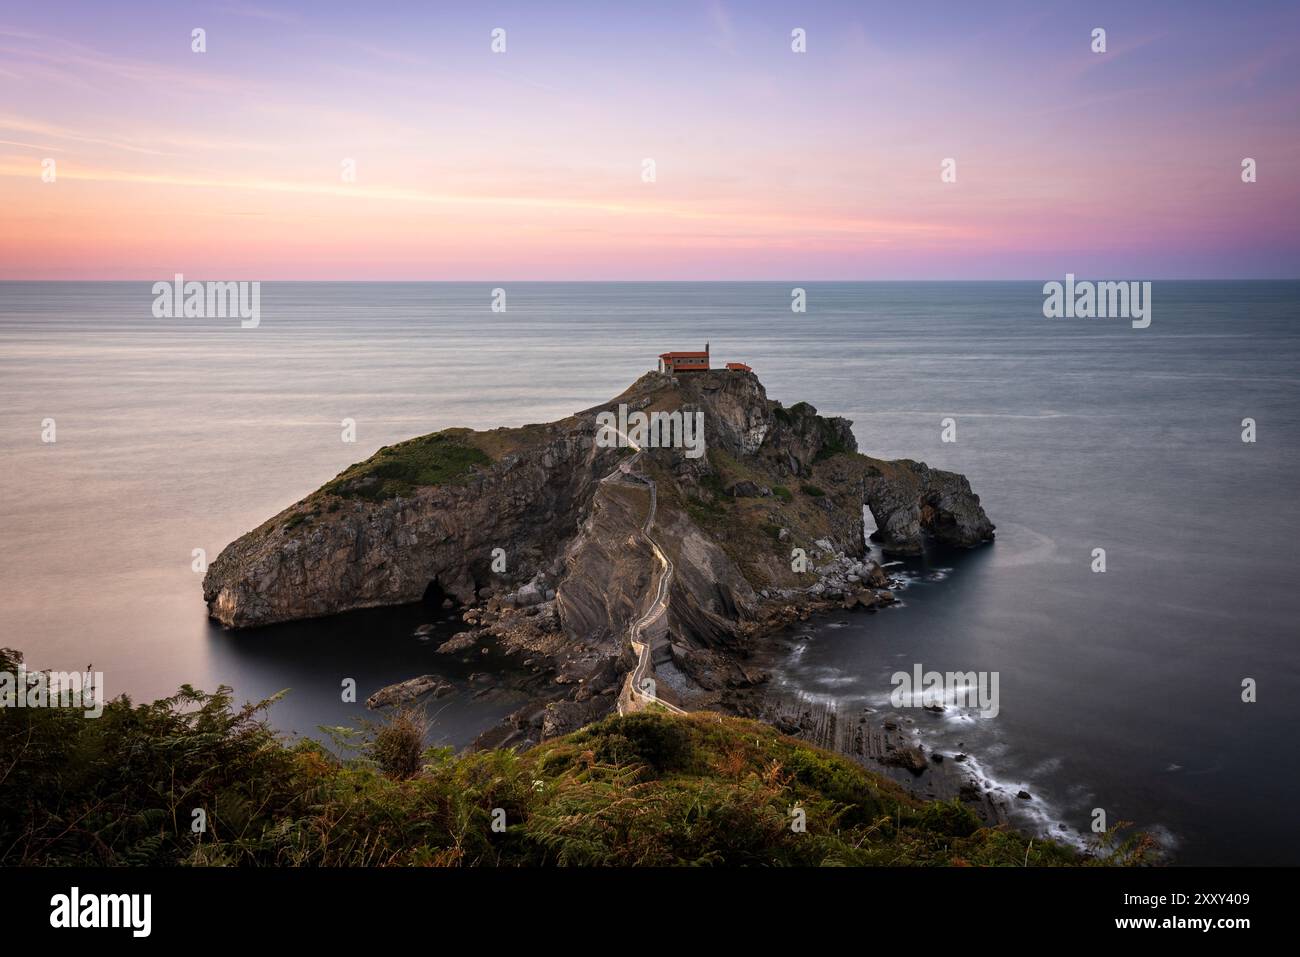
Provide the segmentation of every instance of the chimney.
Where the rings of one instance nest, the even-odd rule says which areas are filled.
[[[708,342],[706,342],[706,346],[705,350],[706,356],[709,354],[710,347]]]

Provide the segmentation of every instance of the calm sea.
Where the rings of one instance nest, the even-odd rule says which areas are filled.
[[[789,641],[776,680],[846,708],[879,707],[897,669],[998,671],[1001,713],[989,720],[954,711],[917,720],[937,747],[968,750],[991,780],[1031,792],[1042,819],[1086,831],[1093,807],[1165,834],[1183,863],[1300,863],[1300,828],[1290,808],[1298,781],[1288,716],[1300,690],[1297,471],[1300,467],[1300,286],[1297,282],[1156,282],[1150,329],[1115,320],[1043,320],[1041,283],[808,283],[808,313],[790,313],[790,284],[263,284],[260,328],[241,329],[236,319],[153,319],[150,283],[0,283],[0,643],[24,649],[31,667],[102,669],[109,691],[149,700],[185,684],[230,684],[243,699],[291,689],[272,717],[286,731],[357,722],[361,708],[340,701],[340,678],[355,677],[362,697],[386,682],[430,671],[468,679],[410,633],[439,615],[422,608],[375,612],[248,633],[227,633],[207,622],[191,554],[200,547],[209,555],[381,445],[447,426],[489,427],[552,420],[611,397],[652,366],[658,352],[710,344],[715,359],[751,363],[773,397],[851,418],[862,450],[881,457],[910,457],[967,474],[999,530],[994,547],[911,565],[902,608],[872,616],[832,617]],[[438,738],[460,746],[516,706],[516,699],[463,691],[438,702]],[[493,287],[507,289],[507,312],[489,310]],[[1258,681],[1258,702],[1241,702],[1242,679]],[[342,419],[356,420],[357,444],[341,442]],[[1257,421],[1258,441],[1241,442],[1244,417]],[[957,442],[941,442],[943,418],[956,420]],[[1093,549],[1106,549],[1106,573],[1091,572]],[[44,419],[55,419],[57,442],[41,442]]]

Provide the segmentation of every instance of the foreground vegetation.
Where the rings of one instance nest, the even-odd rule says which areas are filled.
[[[1100,857],[1083,857],[1057,844],[1029,841],[1006,828],[986,828],[960,803],[923,803],[851,762],[785,736],[760,723],[703,712],[682,718],[650,713],[609,719],[521,754],[507,749],[456,756],[449,748],[422,749],[423,720],[411,711],[360,732],[361,756],[344,762],[313,741],[286,743],[267,725],[262,704],[235,708],[226,688],[211,695],[186,686],[174,697],[135,707],[124,696],[109,703],[100,719],[86,720],[80,710],[0,708],[0,864],[7,865],[932,865],[1052,865],[1141,862],[1143,846],[1129,843]],[[0,670],[16,671],[18,653],[0,649]]]

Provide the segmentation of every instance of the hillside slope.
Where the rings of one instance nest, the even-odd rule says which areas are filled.
[[[360,758],[342,761],[313,741],[286,744],[264,723],[261,705],[234,709],[226,688],[212,696],[187,688],[173,698],[135,707],[123,697],[108,703],[100,720],[88,721],[72,708],[0,708],[0,761],[8,785],[0,791],[0,865],[518,866],[523,865],[1065,865],[1143,862],[1146,844],[1138,839],[1090,856],[1001,827],[985,827],[959,802],[922,802],[850,761],[778,733],[762,723],[708,713],[674,717],[649,712],[602,721],[526,751],[490,750],[455,756],[448,748],[420,752],[420,731],[401,716],[365,735]],[[15,670],[19,654],[0,648],[0,664]],[[193,832],[196,809],[204,812],[205,830]]]

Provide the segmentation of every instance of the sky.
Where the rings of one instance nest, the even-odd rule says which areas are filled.
[[[0,5],[0,279],[161,279],[174,275],[217,280],[723,280],[1022,279],[1294,278],[1300,273],[1300,4],[1293,0],[1066,2],[765,3],[734,0],[646,3],[113,2],[40,3]],[[1242,159],[1255,159],[1257,181],[1242,182]],[[1092,52],[1094,28],[1106,30],[1106,52]],[[804,30],[806,53],[792,50],[793,30]],[[206,52],[193,51],[195,28],[205,31]],[[493,52],[493,30],[504,30],[505,52]]]

